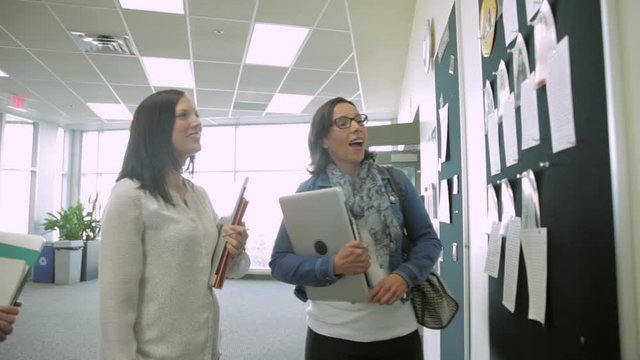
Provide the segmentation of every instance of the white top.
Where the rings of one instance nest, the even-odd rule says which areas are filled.
[[[326,336],[361,342],[382,341],[406,335],[418,329],[418,325],[410,300],[405,303],[398,301],[391,305],[383,305],[371,303],[360,303],[317,301],[311,301],[307,309],[307,324],[315,332]]]
[[[171,194],[176,206],[172,206],[138,188],[138,182],[123,178],[114,186],[103,216],[100,262],[100,313],[102,358],[118,360],[141,359],[218,359],[220,355],[218,345],[219,331],[219,306],[215,295],[208,285],[212,256],[217,235],[218,218],[205,191],[187,180],[186,205],[175,192]],[[231,262],[230,274],[236,276],[245,274],[249,266],[249,257],[245,254]]]

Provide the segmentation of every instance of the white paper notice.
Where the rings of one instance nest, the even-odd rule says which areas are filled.
[[[490,233],[492,229],[493,223],[500,223],[498,208],[498,202],[495,190],[493,185],[489,184],[487,187],[487,218],[486,233]]]
[[[504,0],[503,4],[502,13],[504,28],[505,42],[505,46],[508,46],[515,38],[519,31],[518,30],[519,23],[518,22],[517,5],[516,0]]]
[[[500,259],[502,248],[502,238],[500,234],[500,223],[494,222],[492,225],[490,234],[489,235],[489,241],[487,249],[487,253],[485,261],[485,266],[484,271],[489,275],[495,278],[499,277],[498,276],[500,263]]]
[[[513,92],[515,99],[515,107],[517,108],[521,103],[521,84],[530,76],[530,71],[527,48],[522,35],[518,32],[513,49],[511,50],[513,68],[512,72],[513,82]]]
[[[443,163],[447,160],[447,152],[448,130],[448,104],[446,104],[438,110],[440,122],[440,162]]]
[[[539,12],[534,21],[534,39],[536,66],[535,74],[536,84],[539,87],[545,84],[548,74],[548,62],[552,52],[555,49],[557,40],[555,22],[551,8],[546,0],[545,0],[540,4]]]
[[[521,115],[522,144],[521,145],[523,150],[534,146],[540,144],[540,137],[539,122],[537,98],[537,93],[533,77],[533,76],[521,83],[521,103],[520,107]]]
[[[439,201],[438,216],[438,221],[445,223],[451,223],[450,212],[450,205],[449,194],[448,181],[449,180],[445,179],[440,181]]]
[[[571,147],[576,145],[576,139],[574,119],[570,64],[569,45],[569,39],[567,35],[560,42],[550,60],[549,67],[549,76],[547,80],[547,95],[548,103],[551,135],[552,149],[554,153]]]
[[[535,229],[523,229],[521,233],[521,240],[526,269],[529,297],[529,310],[528,317],[539,322],[544,325],[545,321],[546,307],[547,271],[547,228],[537,228]]]
[[[487,138],[489,150],[490,162],[491,175],[499,174],[501,170],[500,155],[499,135],[498,118],[497,113],[493,112],[488,115],[487,120],[487,128],[488,134]]]
[[[459,192],[459,187],[458,176],[457,174],[453,176],[452,181],[452,194],[458,194]]]
[[[513,313],[515,309],[515,302],[517,289],[517,285],[520,251],[520,235],[521,229],[520,218],[514,216],[509,223],[509,230],[506,238],[505,251],[505,265],[503,291],[503,305]]]
[[[504,103],[503,112],[503,140],[505,151],[505,161],[507,167],[518,163],[518,153],[517,134],[515,110],[514,97],[512,93]]]
[[[509,78],[507,69],[505,64],[502,59],[499,64],[498,69],[496,73],[496,86],[498,109],[498,117],[502,116],[505,102],[509,96],[511,92],[509,84]]]
[[[526,0],[525,2],[527,19],[529,22],[537,12],[539,9],[542,2],[542,0]]]
[[[506,236],[508,232],[509,225],[512,218],[516,216],[515,210],[515,206],[513,193],[508,180],[505,179],[501,181],[501,188],[500,195],[502,206],[501,229],[501,235]]]

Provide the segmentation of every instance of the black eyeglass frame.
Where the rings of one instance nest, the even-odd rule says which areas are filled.
[[[351,117],[343,116],[333,119],[333,122],[336,127],[340,129],[345,129],[350,128],[353,121],[357,122],[359,125],[364,126],[368,120],[368,115],[364,114],[359,114],[354,117]],[[345,119],[349,120],[347,123]]]

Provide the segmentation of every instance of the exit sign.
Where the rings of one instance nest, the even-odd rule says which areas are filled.
[[[16,95],[12,95],[11,102],[11,106],[17,109],[25,109],[25,98],[21,96]]]

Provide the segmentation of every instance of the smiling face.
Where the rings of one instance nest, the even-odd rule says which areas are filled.
[[[360,164],[363,160],[365,155],[365,149],[367,138],[367,130],[365,126],[355,121],[351,121],[350,127],[342,129],[338,128],[334,123],[327,135],[322,142],[322,146],[326,149],[338,168],[344,172],[353,176],[357,174]],[[358,110],[352,105],[348,103],[339,103],[334,107],[333,116],[334,120],[341,117],[345,117],[354,118],[359,114]]]
[[[185,96],[181,98],[176,107],[175,114],[175,119],[172,136],[172,143],[177,157],[182,165],[184,164],[187,158],[193,155],[201,150],[200,138],[202,127],[198,114],[193,103],[189,97]]]

